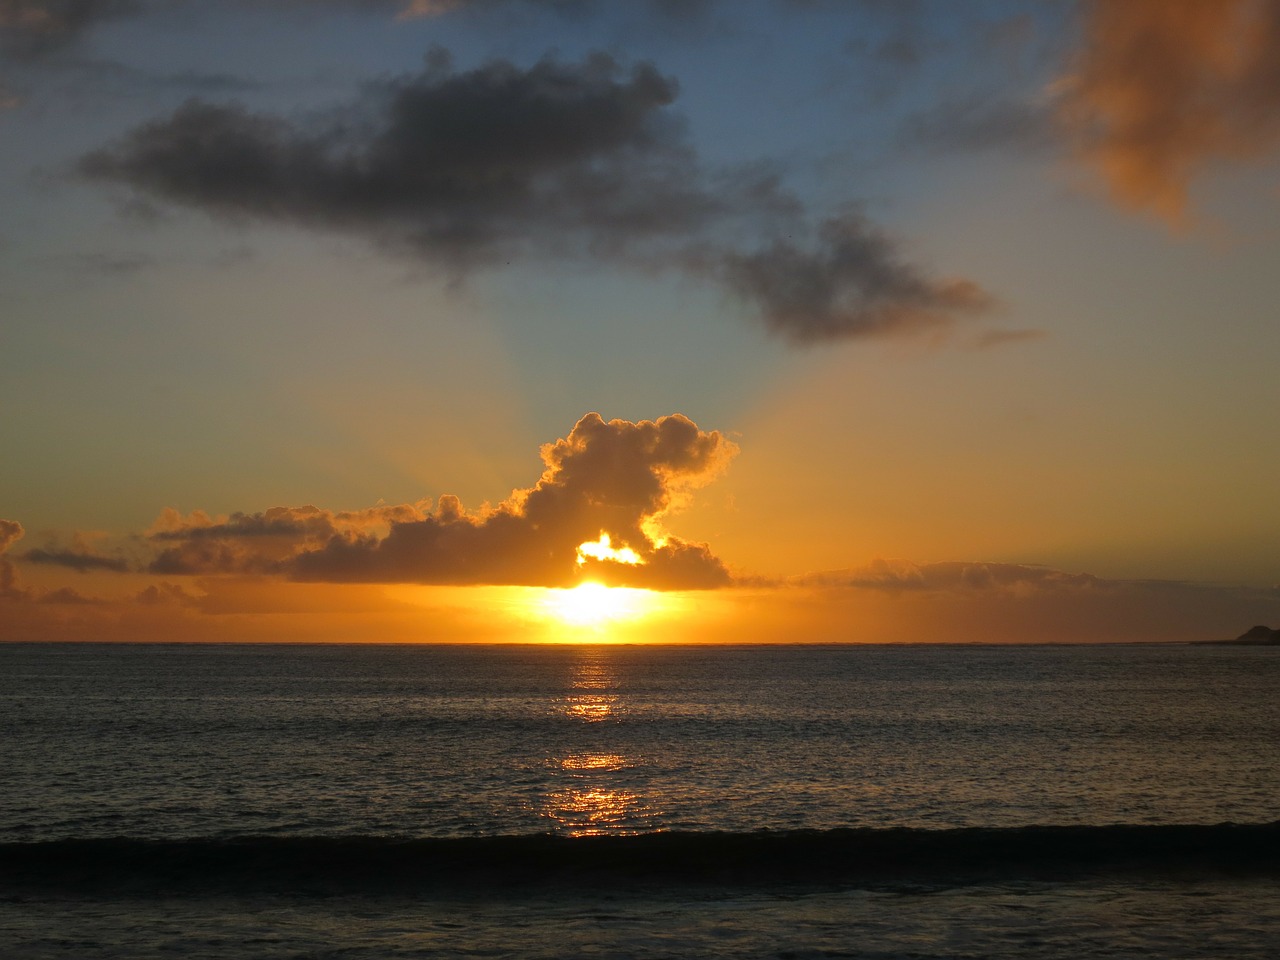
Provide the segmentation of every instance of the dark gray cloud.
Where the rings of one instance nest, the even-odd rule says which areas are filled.
[[[167,575],[272,573],[303,581],[447,584],[497,584],[566,587],[587,579],[608,584],[689,590],[727,585],[730,574],[707,546],[658,533],[658,521],[681,504],[691,490],[712,480],[735,454],[736,446],[717,431],[703,431],[679,414],[648,421],[605,420],[593,412],[580,419],[568,436],[542,447],[543,475],[533,487],[519,490],[496,508],[469,513],[454,496],[444,495],[430,511],[424,504],[384,507],[348,515],[312,507],[277,508],[258,514],[238,514],[218,522],[198,513],[187,518],[169,510],[150,537],[163,548],[149,569]],[[578,549],[585,544],[603,543],[606,536],[613,553]]]
[[[478,266],[529,256],[591,257],[626,264],[674,266],[720,282],[760,314],[766,328],[798,344],[915,330],[986,309],[991,300],[971,281],[936,281],[904,260],[892,242],[859,215],[844,215],[807,228],[802,204],[768,171],[706,171],[689,144],[682,118],[671,109],[677,85],[646,62],[627,69],[603,54],[573,65],[548,58],[525,70],[502,60],[471,71],[452,71],[445,54],[436,54],[421,74],[371,86],[364,101],[341,114],[345,119],[312,126],[230,105],[191,100],[170,116],[137,128],[116,143],[82,158],[80,170],[85,176],[127,184],[140,194],[220,215],[356,233],[459,277]],[[780,238],[789,234],[810,237],[804,246]]]
[[[84,158],[80,167],[87,175],[126,182],[151,195],[225,215],[270,219],[361,232],[389,247],[413,252],[455,270],[514,255],[547,240],[578,249],[613,249],[631,239],[676,232],[707,216],[713,199],[691,187],[691,162],[676,119],[663,110],[675,97],[675,84],[646,63],[625,72],[610,58],[599,55],[575,66],[546,59],[526,71],[500,61],[474,71],[453,73],[439,61],[420,74],[370,91],[372,117],[316,130],[233,107],[191,100],[168,118],[137,129],[118,144]]]
[[[129,562],[122,558],[111,557],[84,551],[54,548],[46,549],[37,548],[25,552],[21,557],[23,561],[38,564],[60,566],[84,573],[95,570],[126,572],[130,569]]]
[[[786,239],[749,254],[727,253],[719,261],[718,270],[728,288],[758,306],[768,329],[794,342],[802,344],[864,336],[873,336],[938,328],[951,322],[958,315],[987,312],[993,305],[992,298],[973,282],[962,280],[934,280],[901,259],[894,243],[858,214],[849,214],[824,221],[817,232],[816,243],[802,247]]]

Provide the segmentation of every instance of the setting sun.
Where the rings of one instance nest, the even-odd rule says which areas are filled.
[[[635,620],[650,612],[652,591],[621,587],[609,587],[595,582],[587,582],[571,589],[549,591],[545,604],[547,610],[556,618],[568,625],[598,627],[610,622]]]

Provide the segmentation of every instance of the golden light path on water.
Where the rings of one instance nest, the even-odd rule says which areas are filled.
[[[576,751],[547,758],[555,773],[556,785],[543,799],[540,813],[555,824],[556,832],[571,836],[637,833],[643,828],[648,811],[643,797],[625,786],[626,772],[640,762],[616,752],[601,749]],[[618,680],[607,657],[599,651],[587,648],[573,665],[569,688],[559,707],[567,719],[590,726],[603,725],[617,720],[622,706],[617,690]]]

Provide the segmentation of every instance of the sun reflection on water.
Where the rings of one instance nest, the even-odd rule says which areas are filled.
[[[560,768],[565,771],[597,771],[614,772],[625,768],[628,764],[625,758],[617,754],[577,754],[560,759]]]
[[[614,715],[613,707],[617,700],[616,696],[582,695],[566,697],[565,711],[566,715],[590,723],[596,723],[611,719]]]
[[[571,836],[616,835],[631,834],[642,832],[638,820],[643,811],[640,797],[632,791],[611,789],[600,786],[581,786],[553,792],[546,797],[545,814],[557,824],[558,832]]]
[[[604,651],[585,649],[574,661],[568,680],[569,687],[557,708],[564,716],[590,726],[583,729],[580,748],[548,757],[547,764],[553,780],[541,801],[540,813],[551,822],[556,833],[571,836],[637,833],[649,828],[654,815],[645,798],[635,790],[629,774],[640,762],[599,741],[611,725],[597,726],[606,721],[620,722],[626,709],[617,691],[619,681],[612,658]]]
[[[597,651],[587,651],[576,661],[571,681],[572,691],[563,699],[563,711],[566,716],[589,723],[596,723],[616,718],[618,696],[611,691],[616,686],[617,680],[607,659]]]

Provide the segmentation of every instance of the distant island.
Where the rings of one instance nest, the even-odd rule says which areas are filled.
[[[1204,641],[1193,641],[1197,645],[1280,645],[1280,629],[1273,629],[1264,625],[1257,625],[1235,639]]]

